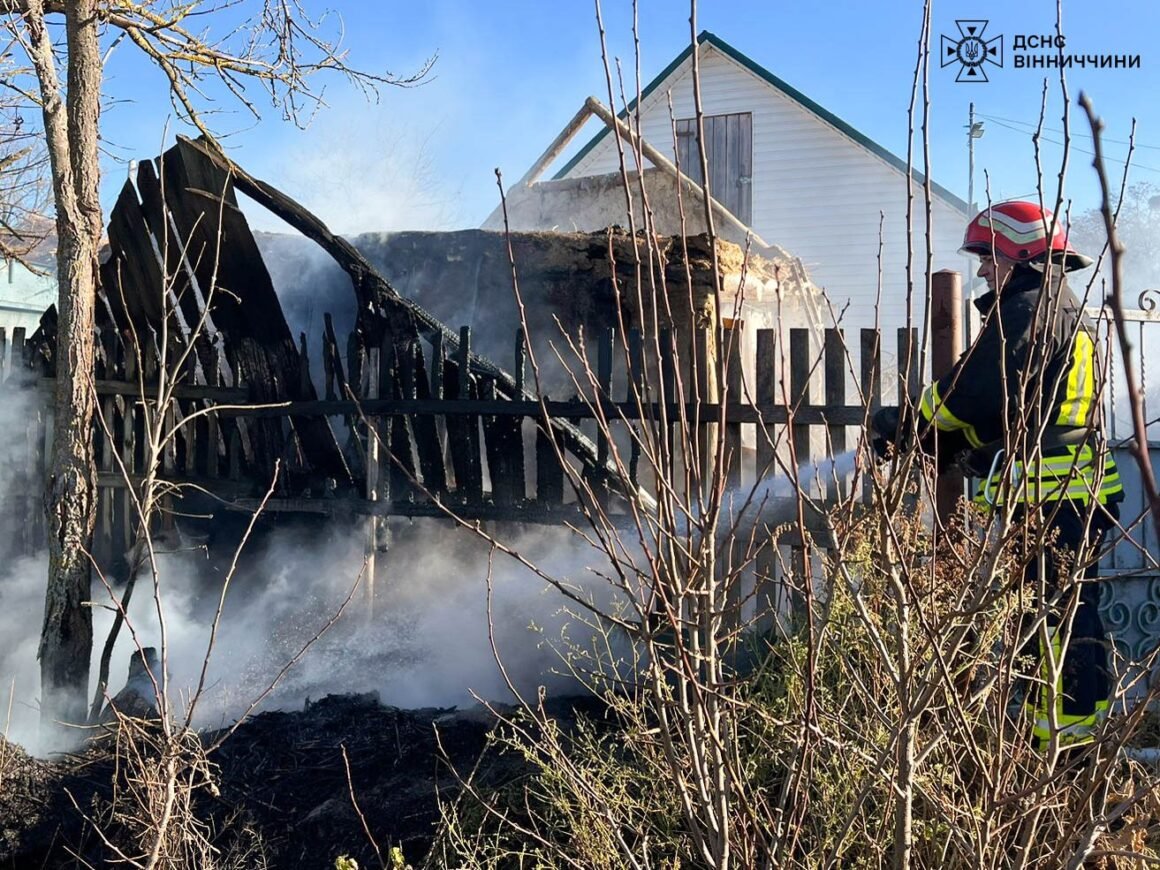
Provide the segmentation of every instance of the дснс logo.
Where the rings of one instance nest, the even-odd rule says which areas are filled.
[[[941,66],[945,67],[956,62],[962,65],[956,78],[956,82],[988,82],[984,64],[991,63],[1002,68],[1003,62],[1003,36],[999,35],[989,40],[984,40],[984,33],[988,20],[956,20],[956,24],[961,37],[956,40],[945,35],[941,35]]]

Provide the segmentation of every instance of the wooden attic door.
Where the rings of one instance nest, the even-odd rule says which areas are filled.
[[[711,194],[746,225],[752,224],[752,113],[747,113],[704,116],[704,130]],[[701,164],[696,135],[696,119],[681,119],[676,122],[679,165],[682,171],[697,183],[701,183]]]

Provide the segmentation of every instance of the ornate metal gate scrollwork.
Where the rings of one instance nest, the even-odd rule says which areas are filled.
[[[1109,437],[1126,493],[1121,509],[1121,521],[1126,533],[1100,566],[1105,577],[1100,590],[1101,614],[1114,643],[1118,669],[1123,680],[1134,681],[1128,696],[1140,696],[1150,683],[1160,678],[1160,545],[1153,525],[1145,515],[1142,521],[1136,522],[1148,509],[1138,469],[1125,447],[1134,438],[1128,414],[1128,399],[1115,374],[1123,368],[1109,310],[1089,308],[1089,314],[1107,328],[1108,341],[1109,389],[1105,401]],[[1149,365],[1149,337],[1154,345],[1160,338],[1160,288],[1147,288],[1138,295],[1137,308],[1124,311],[1133,350],[1133,364],[1138,374],[1148,429],[1148,446],[1154,469],[1160,472],[1160,393],[1154,384],[1155,376]],[[1140,679],[1145,668],[1151,672],[1150,680]]]

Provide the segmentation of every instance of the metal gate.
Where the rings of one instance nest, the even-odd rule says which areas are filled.
[[[1154,670],[1157,651],[1160,646],[1160,549],[1137,462],[1128,452],[1134,438],[1129,399],[1122,373],[1123,361],[1108,309],[1089,311],[1107,327],[1107,350],[1110,372],[1105,400],[1109,437],[1126,495],[1121,507],[1122,534],[1101,565],[1101,572],[1110,578],[1101,587],[1101,609],[1105,625],[1113,637],[1123,678],[1134,679],[1141,675],[1141,669]],[[1160,477],[1160,373],[1152,369],[1160,366],[1160,289],[1145,289],[1139,294],[1136,308],[1124,311],[1132,344],[1132,360],[1143,396],[1149,453],[1154,471]],[[1147,686],[1142,680],[1133,685],[1128,694],[1138,696]]]

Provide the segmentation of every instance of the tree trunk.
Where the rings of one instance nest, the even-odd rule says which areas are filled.
[[[68,49],[67,105],[63,105],[42,4],[33,0],[26,15],[34,64],[40,82],[57,209],[59,291],[57,363],[53,439],[47,507],[49,564],[43,626],[40,645],[42,732],[52,745],[62,742],[58,723],[84,723],[92,643],[90,546],[95,522],[96,481],[92,430],[95,399],[92,383],[94,356],[94,316],[101,220],[99,199],[98,128],[101,69],[95,0],[76,0],[65,8]]]

